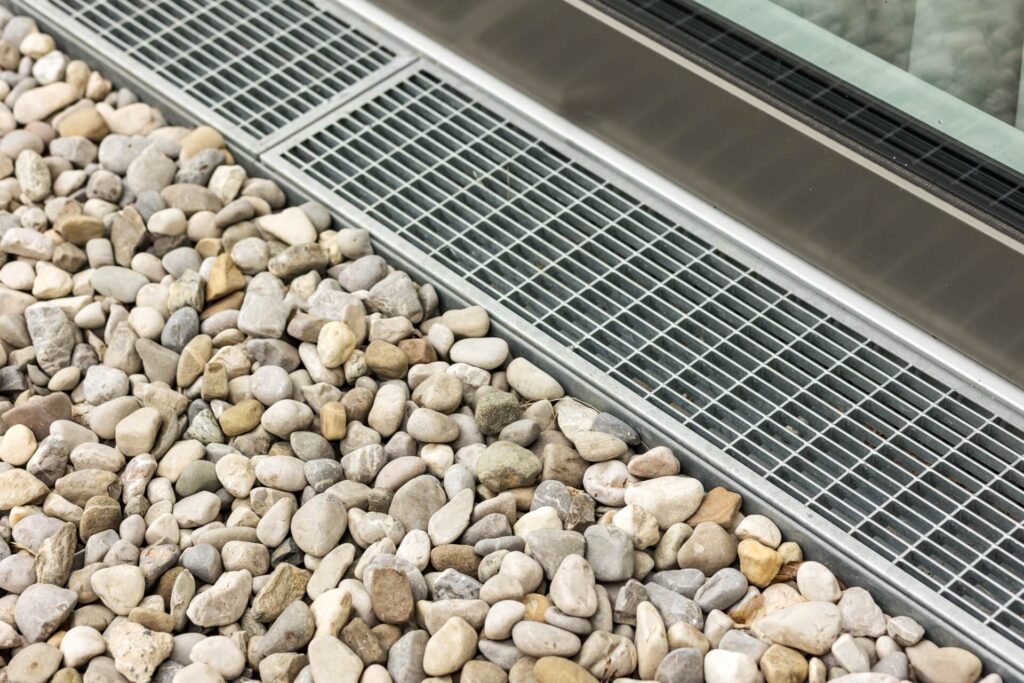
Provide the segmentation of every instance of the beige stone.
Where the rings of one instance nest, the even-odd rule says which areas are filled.
[[[775,643],[765,652],[760,661],[761,670],[765,678],[765,683],[802,683],[806,680],[809,668],[805,656],[796,650]]]
[[[533,669],[533,675],[541,683],[599,683],[597,679],[586,670],[570,660],[559,657],[548,656],[538,659]]]
[[[263,405],[255,399],[245,399],[225,410],[220,417],[220,426],[225,435],[231,437],[251,431],[258,426],[264,410]]]
[[[326,404],[321,408],[320,415],[320,420],[321,432],[325,439],[336,440],[344,438],[347,433],[346,409],[342,402],[331,402]]]
[[[105,120],[94,107],[82,107],[62,116],[58,127],[58,131],[62,137],[70,137],[77,136],[84,137],[95,142],[99,142],[110,132]]]
[[[740,570],[752,585],[763,588],[770,584],[779,572],[783,564],[782,557],[778,552],[765,546],[753,539],[745,539],[739,543],[737,550],[740,563]]]
[[[238,291],[244,290],[247,284],[245,276],[236,266],[228,253],[223,253],[215,258],[206,285],[206,301],[211,302]]]

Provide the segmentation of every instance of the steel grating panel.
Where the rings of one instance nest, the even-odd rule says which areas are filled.
[[[895,564],[1015,643],[1024,643],[1024,433],[701,239],[434,73],[421,69],[382,86],[278,148],[282,159],[405,238],[491,296]]]
[[[218,0],[54,0],[50,3],[120,49],[257,140],[265,138],[335,99],[337,95],[393,62],[397,52],[357,28],[305,0]]]

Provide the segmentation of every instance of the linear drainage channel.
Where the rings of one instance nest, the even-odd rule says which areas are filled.
[[[438,70],[419,68],[397,75],[279,147],[269,155],[357,207],[583,358],[989,627],[1018,644],[1024,642],[1024,488],[1024,433],[711,245],[456,86]]]
[[[556,144],[436,68],[417,65],[382,81],[402,65],[392,62],[345,91],[340,100],[365,92],[310,127],[304,126],[324,110],[311,109],[276,131],[299,131],[262,158],[285,182],[320,199],[349,218],[372,226],[383,245],[421,277],[445,282],[457,301],[480,300],[489,303],[499,326],[550,363],[554,358],[575,370],[577,392],[631,409],[661,438],[683,442],[705,462],[692,464],[708,478],[735,484],[758,508],[788,511],[788,527],[820,557],[833,557],[851,579],[884,591],[890,603],[903,608],[902,586],[939,635],[952,642],[962,636],[1005,672],[1021,672],[1022,596],[1022,461],[1024,434],[959,393],[759,273],[758,265],[735,259],[611,180],[578,153]],[[214,100],[205,102],[164,76],[159,100],[200,104],[194,116],[223,125]],[[230,123],[229,136],[254,156],[274,137],[258,139]],[[123,54],[109,30],[102,56],[116,63]],[[73,32],[83,26],[50,9],[46,16]],[[273,3],[283,11],[317,11],[302,2]],[[203,83],[211,66],[199,62],[191,79]],[[553,339],[567,345],[577,358],[543,342]],[[835,527],[790,505],[799,502]],[[329,110],[340,98],[328,96],[318,107]],[[240,78],[229,66],[222,75],[230,80]],[[107,31],[94,17],[93,33]],[[257,54],[264,46],[255,43],[245,50]],[[94,16],[121,17],[94,9]]]

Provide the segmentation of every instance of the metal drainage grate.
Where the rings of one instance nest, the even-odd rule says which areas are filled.
[[[1024,645],[1024,433],[711,246],[436,75],[422,70],[378,87],[281,147],[281,158],[409,240],[466,279],[894,563],[1014,642]]]
[[[213,3],[202,0],[52,0],[52,4],[89,28],[256,139],[263,138],[334,98],[337,94],[393,61],[396,52],[306,0],[221,0]]]

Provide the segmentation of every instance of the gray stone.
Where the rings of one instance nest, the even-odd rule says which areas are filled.
[[[278,339],[283,335],[286,328],[288,318],[292,311],[292,304],[277,297],[257,294],[251,291],[246,294],[238,319],[238,328],[251,336]]]
[[[428,677],[423,668],[423,661],[427,643],[430,637],[425,630],[413,630],[403,635],[388,651],[387,669],[394,683],[420,683]]]
[[[174,178],[175,183],[191,184],[202,186],[208,185],[214,170],[225,162],[225,153],[218,149],[204,149],[180,163],[179,168]]]
[[[74,591],[48,584],[35,584],[26,588],[18,598],[14,612],[14,618],[20,632],[30,642],[38,642],[46,639],[60,627],[71,613],[77,602],[78,596]]]
[[[292,517],[290,526],[293,539],[303,551],[318,557],[324,556],[338,544],[347,527],[346,509],[340,500],[326,493],[317,495],[301,506]]]
[[[474,546],[474,551],[479,555],[485,557],[493,553],[500,551],[524,551],[526,546],[525,540],[517,536],[508,535],[498,537],[479,540]]]
[[[125,177],[125,186],[135,197],[140,197],[146,193],[153,192],[159,193],[173,182],[177,167],[173,160],[164,155],[156,145],[149,145],[128,165]]]
[[[87,138],[79,136],[59,137],[49,143],[49,151],[51,155],[60,157],[69,160],[76,168],[83,168],[87,165],[96,161],[98,156],[98,148],[96,144]]]
[[[586,543],[586,557],[593,570],[595,578],[599,581],[617,582],[627,580],[634,575],[634,556],[632,539],[626,531],[610,525],[593,525],[586,529],[584,536]]]
[[[200,333],[200,323],[197,309],[190,307],[183,307],[173,312],[168,318],[161,334],[160,342],[165,347],[180,354],[187,343]]]
[[[340,271],[337,277],[338,282],[349,292],[354,292],[362,290],[369,290],[386,276],[388,271],[388,265],[382,257],[375,255],[367,255],[352,261]]]
[[[303,601],[295,601],[286,607],[274,622],[259,643],[258,650],[262,657],[281,652],[294,652],[306,646],[312,639],[315,629],[314,617],[309,607]]]
[[[655,583],[649,583],[644,586],[647,591],[649,600],[659,611],[667,629],[678,622],[686,623],[698,628],[703,628],[704,622],[703,615],[699,606],[692,600],[675,592]]]
[[[636,625],[636,618],[637,608],[639,604],[649,599],[648,592],[644,585],[634,579],[630,579],[619,590],[616,595],[614,605],[614,620],[620,624]]]
[[[886,630],[885,617],[881,610],[875,603],[871,595],[864,588],[852,587],[844,591],[838,605],[842,618],[842,625],[843,631],[854,636],[864,636],[877,638],[885,634]]]
[[[759,661],[771,644],[750,635],[744,631],[736,629],[732,629],[725,633],[720,640],[718,644],[718,649],[726,650],[740,653],[748,655],[755,661]]]
[[[651,577],[651,582],[661,585],[688,598],[694,598],[707,579],[701,570],[692,569],[669,570],[658,572]]]
[[[415,324],[423,320],[423,310],[415,286],[407,274],[401,271],[394,271],[374,285],[369,291],[366,303],[370,310],[381,313],[385,317],[405,317]]]
[[[654,679],[659,683],[704,683],[703,655],[700,651],[693,648],[680,648],[669,652],[661,661],[657,667]]]
[[[500,513],[492,513],[486,515],[470,526],[463,535],[461,542],[470,545],[476,545],[487,539],[491,539],[512,536],[513,532],[507,516]],[[522,544],[525,548],[525,539]]]
[[[335,460],[323,458],[307,461],[304,467],[305,478],[317,493],[321,493],[325,491],[331,486],[345,478],[345,474],[342,465]]]
[[[405,484],[395,493],[390,506],[388,514],[401,522],[406,531],[417,529],[426,531],[431,516],[445,504],[447,500],[444,490],[439,481],[431,475],[425,474],[413,479]]]
[[[25,309],[25,318],[29,334],[36,353],[36,361],[44,372],[51,375],[70,364],[72,352],[75,344],[75,326],[60,307],[41,304],[36,304]]]
[[[108,135],[100,142],[98,157],[102,167],[120,175],[125,174],[130,166],[151,143],[147,138],[139,136]]]
[[[469,600],[479,599],[482,584],[478,581],[449,567],[436,577],[432,585],[432,595],[434,600],[464,599]]]
[[[717,572],[703,584],[693,597],[694,600],[706,613],[716,609],[724,611],[743,597],[746,593],[748,586],[748,582],[745,576],[738,570],[731,568],[725,568]]]
[[[585,540],[583,535],[577,532],[552,529],[541,529],[529,533],[526,537],[527,553],[541,565],[546,575],[549,579],[553,577],[563,559],[570,554],[585,555]]]
[[[215,584],[223,572],[221,553],[214,546],[204,543],[200,543],[184,550],[181,555],[180,560],[182,566],[191,572],[194,577],[205,584]]]
[[[608,413],[602,412],[595,417],[590,430],[611,435],[630,445],[635,445],[639,443],[639,436],[635,430],[619,418]]]

